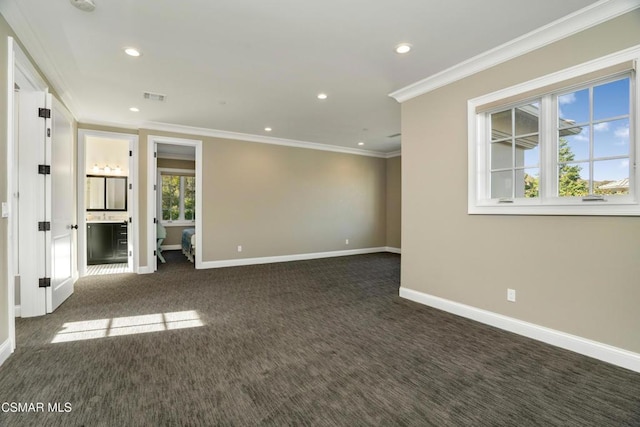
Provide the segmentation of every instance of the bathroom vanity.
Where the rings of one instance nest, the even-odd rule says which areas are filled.
[[[88,175],[86,179],[86,209],[87,231],[87,265],[122,263],[128,263],[127,181],[127,177]]]
[[[128,259],[127,255],[128,235],[128,224],[122,221],[116,222],[92,222],[87,223],[87,265],[118,263],[127,263]]]

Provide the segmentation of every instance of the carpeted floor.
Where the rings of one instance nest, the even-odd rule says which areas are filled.
[[[0,402],[44,402],[45,413],[0,413],[0,426],[70,426],[289,425],[578,426],[640,426],[640,375],[629,371],[398,298],[400,256],[386,253],[328,259],[198,271],[178,253],[165,253],[169,262],[152,275],[139,276],[132,274],[88,277],[78,281],[75,294],[50,316],[17,320],[17,351],[0,369]],[[51,413],[45,405],[55,402],[71,412]]]

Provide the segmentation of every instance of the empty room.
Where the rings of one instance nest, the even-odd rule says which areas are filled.
[[[487,1],[307,2],[276,0],[269,2],[136,0],[0,0],[0,203],[0,426],[233,425],[640,426],[640,175],[636,167],[640,150],[640,0]]]

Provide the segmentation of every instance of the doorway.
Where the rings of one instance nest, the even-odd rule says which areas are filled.
[[[78,260],[80,276],[137,272],[136,239],[137,233],[136,220],[137,168],[135,160],[137,156],[137,135],[80,129],[78,133],[78,219]]]
[[[150,272],[156,272],[159,263],[165,264],[166,260],[162,252],[168,250],[182,251],[183,255],[198,268],[201,268],[202,237],[200,232],[202,225],[202,141],[198,140],[153,136],[148,136],[148,166],[148,199],[149,227],[147,231],[148,241],[148,264]]]

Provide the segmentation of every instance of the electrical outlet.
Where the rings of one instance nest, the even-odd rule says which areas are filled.
[[[507,289],[507,300],[510,302],[516,302],[516,290],[512,289]]]
[[[242,246],[240,245],[237,246],[237,251],[240,252],[242,252]]]
[[[345,239],[345,245],[349,245],[349,239]]]

